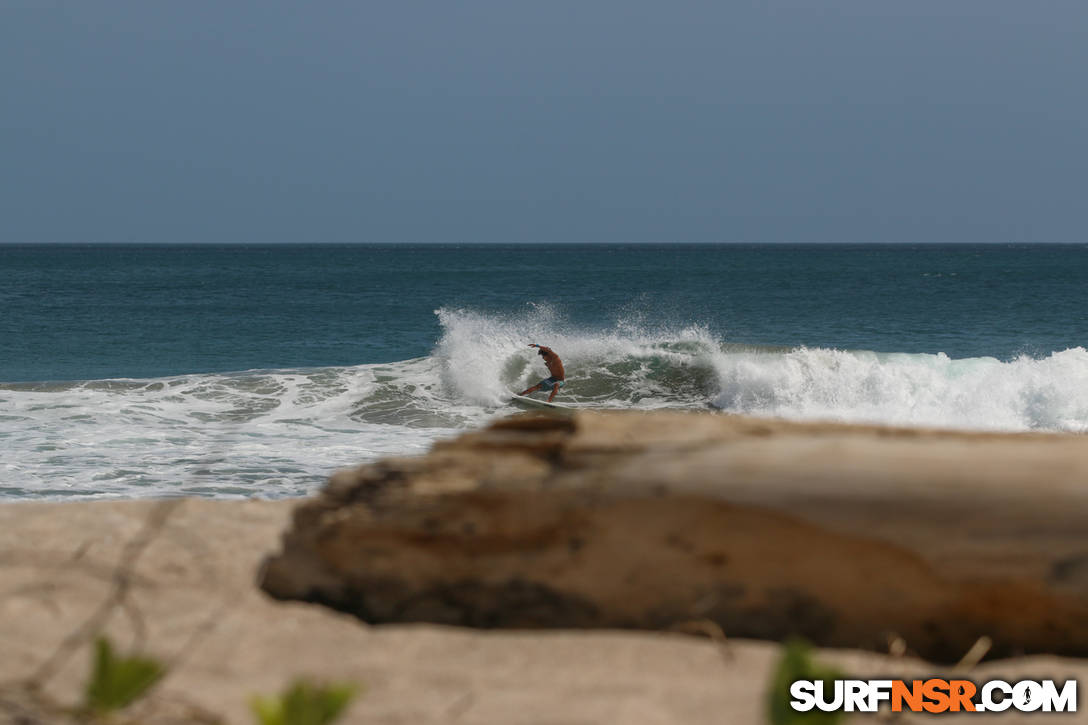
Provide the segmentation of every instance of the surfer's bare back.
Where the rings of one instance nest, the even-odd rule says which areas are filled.
[[[538,354],[543,357],[545,365],[551,375],[518,395],[524,396],[538,390],[551,391],[547,401],[550,403],[564,384],[565,378],[565,372],[561,359],[551,348],[530,343],[529,347],[538,348]]]

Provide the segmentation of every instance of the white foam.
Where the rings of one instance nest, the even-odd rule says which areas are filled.
[[[714,404],[732,412],[802,419],[820,419],[1008,431],[1046,430],[1079,432],[1088,431],[1088,352],[1079,347],[1036,359],[1025,356],[1006,362],[991,358],[951,359],[943,354],[884,354],[803,348],[779,354],[720,354],[714,360],[721,388]]]
[[[423,451],[442,431],[376,424],[351,417],[357,400],[374,387],[373,370],[364,367],[308,372],[293,371],[224,375],[200,375],[142,381],[117,381],[70,385],[51,390],[0,390],[0,436],[5,448],[4,470],[0,471],[0,496],[71,497],[195,495],[276,497],[305,494],[317,487],[333,470],[387,455],[400,455]]]

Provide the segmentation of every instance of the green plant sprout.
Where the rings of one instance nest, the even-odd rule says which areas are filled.
[[[280,696],[269,698],[255,697],[252,702],[252,709],[261,725],[327,725],[338,719],[356,694],[356,688],[351,685],[317,685],[303,680],[296,682]]]
[[[804,640],[792,639],[785,644],[782,655],[773,675],[767,701],[769,722],[773,725],[835,725],[843,720],[841,712],[824,712],[816,709],[806,712],[795,712],[789,705],[791,698],[789,690],[792,683],[797,680],[824,680],[826,689],[832,687],[832,680],[844,678],[842,673],[833,668],[821,665],[813,659],[811,647]]]
[[[85,708],[95,713],[106,713],[122,709],[146,694],[151,687],[163,677],[166,667],[153,659],[137,656],[117,656],[106,637],[99,637],[96,641],[94,660],[91,676],[85,692]]]

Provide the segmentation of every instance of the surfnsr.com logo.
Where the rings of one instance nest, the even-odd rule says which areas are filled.
[[[1024,680],[1012,683],[1000,680],[991,680],[978,685],[968,680],[930,678],[926,680],[797,680],[790,685],[790,706],[795,711],[806,712],[816,709],[827,712],[876,712],[886,702],[892,712],[940,713],[951,712],[1001,712],[1012,709],[1022,712],[1077,712],[1077,680],[1068,680],[1060,685],[1053,680]]]

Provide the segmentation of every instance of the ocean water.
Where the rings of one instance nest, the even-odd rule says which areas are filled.
[[[384,456],[421,453],[434,441],[512,412],[506,397],[546,374],[528,342],[551,345],[567,364],[568,384],[557,400],[583,407],[716,410],[766,416],[1017,431],[1088,432],[1088,245],[588,245],[0,246],[0,498],[45,499],[180,495],[284,497],[316,490],[331,471]]]

